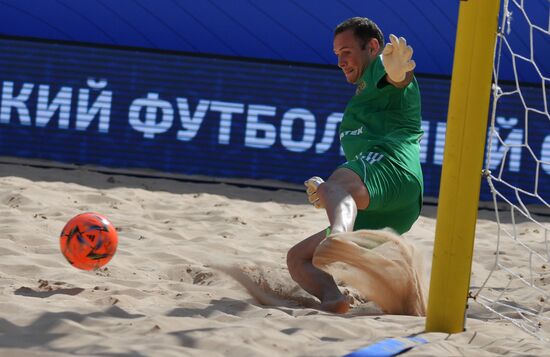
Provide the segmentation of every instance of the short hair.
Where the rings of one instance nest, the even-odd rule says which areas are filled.
[[[348,30],[352,30],[355,37],[360,41],[362,49],[364,49],[368,41],[373,38],[377,39],[379,43],[381,48],[384,46],[384,39],[383,34],[377,24],[368,18],[364,17],[353,17],[344,21],[337,26],[334,31],[334,37],[338,34]]]

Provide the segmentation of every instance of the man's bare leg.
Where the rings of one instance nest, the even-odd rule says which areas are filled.
[[[312,261],[315,250],[320,243],[325,237],[326,232],[322,231],[297,244],[287,253],[287,264],[292,278],[306,291],[320,299],[322,309],[328,311],[339,313],[344,313],[349,310],[350,298],[341,293],[332,276],[313,266]],[[359,177],[353,171],[346,169],[337,169],[327,181],[319,186],[318,192],[321,203],[325,207],[331,226],[332,233],[340,233],[352,231],[358,208],[363,209],[367,208],[371,198],[366,187]]]
[[[350,303],[347,296],[341,293],[332,276],[317,268],[312,263],[313,255],[318,245],[325,237],[325,231],[321,231],[299,243],[290,249],[287,255],[287,264],[291,277],[305,290],[309,293],[317,297],[321,302],[321,310],[337,313],[344,313],[348,311]]]

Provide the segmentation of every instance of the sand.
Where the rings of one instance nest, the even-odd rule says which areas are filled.
[[[318,302],[302,290],[291,280],[285,263],[287,250],[297,242],[327,226],[325,213],[310,206],[304,193],[291,190],[270,190],[215,183],[200,183],[181,180],[98,173],[94,168],[76,167],[65,169],[28,166],[13,160],[0,166],[0,356],[41,356],[340,356],[388,337],[420,336],[430,341],[406,353],[411,356],[442,355],[488,356],[493,355],[550,355],[550,346],[521,330],[509,322],[491,317],[480,308],[470,312],[465,333],[424,333],[425,317],[382,313],[382,309],[351,286],[342,287],[356,298],[353,307],[347,314],[337,315],[317,310]],[[88,211],[98,212],[109,218],[120,232],[117,254],[105,268],[91,272],[78,270],[68,264],[59,251],[59,232],[73,215]],[[425,275],[429,270],[435,227],[435,206],[426,205],[419,219],[405,237],[424,258]],[[478,261],[474,262],[474,278],[486,272],[493,254],[496,225],[482,211],[478,225]],[[507,258],[514,260],[515,249],[509,249]]]

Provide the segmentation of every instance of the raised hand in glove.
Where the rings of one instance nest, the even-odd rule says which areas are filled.
[[[412,71],[416,65],[412,57],[413,51],[412,47],[407,45],[406,39],[402,37],[398,38],[391,33],[390,38],[391,43],[387,43],[382,53],[382,61],[387,74],[390,80],[396,83],[404,81],[406,76],[406,73]]]

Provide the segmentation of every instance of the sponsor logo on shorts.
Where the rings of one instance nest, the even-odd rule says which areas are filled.
[[[373,164],[377,162],[378,162],[384,158],[384,155],[380,153],[372,152],[365,153],[367,154],[362,153],[358,155],[357,154],[357,159],[368,163],[372,165]]]

